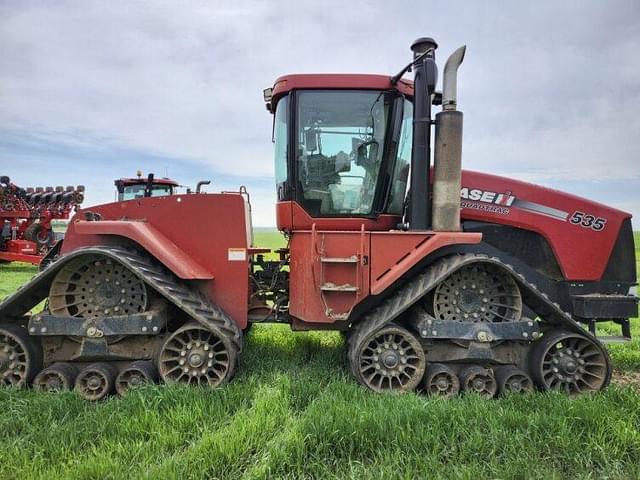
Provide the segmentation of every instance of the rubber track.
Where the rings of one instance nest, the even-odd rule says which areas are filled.
[[[358,350],[357,346],[369,335],[395,319],[403,313],[450,275],[454,272],[469,264],[489,264],[498,266],[506,272],[511,274],[518,284],[523,298],[523,302],[546,322],[560,326],[579,333],[600,344],[599,340],[574,320],[568,312],[563,311],[557,303],[552,302],[546,294],[538,290],[535,284],[529,282],[509,264],[504,263],[498,258],[480,254],[461,254],[440,259],[435,262],[422,273],[400,288],[390,297],[385,300],[355,325],[349,338],[349,359],[353,372],[355,363],[353,357]]]
[[[58,258],[0,304],[0,318],[20,319],[39,303],[47,297],[50,285],[58,271],[69,262],[80,256],[96,254],[105,256],[127,268],[148,285],[194,320],[209,329],[216,328],[229,338],[239,353],[242,348],[242,332],[235,322],[221,309],[209,301],[205,295],[189,287],[161,264],[148,255],[135,251],[119,247],[105,247],[83,248]]]

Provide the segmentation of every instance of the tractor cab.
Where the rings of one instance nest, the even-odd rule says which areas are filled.
[[[365,75],[290,75],[278,79],[273,88],[264,93],[268,108],[274,113],[275,172],[279,209],[290,207],[303,210],[305,214],[314,219],[360,218],[374,223],[382,217],[384,228],[388,228],[390,216],[394,216],[398,222],[402,213],[411,157],[412,131],[412,85],[401,81],[392,86],[389,76]],[[279,215],[279,227],[286,227],[288,215]]]
[[[157,197],[174,195],[179,184],[172,179],[166,178],[155,179],[153,174],[149,174],[145,179],[142,175],[142,172],[139,171],[136,178],[121,178],[114,181],[117,191],[117,197],[118,201],[125,201],[149,197]]]

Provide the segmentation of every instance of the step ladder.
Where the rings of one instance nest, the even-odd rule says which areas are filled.
[[[596,326],[598,322],[594,319],[589,321],[588,328],[590,333],[597,337],[600,342],[607,344],[617,344],[630,342],[632,340],[631,336],[630,323],[630,319],[623,319],[613,320],[613,322],[619,324],[621,328],[621,335],[597,335],[597,331]]]
[[[358,296],[361,292],[362,261],[364,253],[364,238],[365,232],[363,226],[361,230],[361,239],[359,251],[349,256],[341,257],[325,255],[323,241],[320,246],[314,241],[320,267],[319,278],[319,287],[320,293],[327,317],[337,320],[347,320],[353,307],[356,303]],[[350,305],[347,311],[335,312],[333,306],[338,298],[343,299],[345,295],[351,296]],[[339,282],[332,278],[332,274],[336,267],[341,267],[343,281],[344,277],[345,268],[351,271],[350,280],[345,283]]]

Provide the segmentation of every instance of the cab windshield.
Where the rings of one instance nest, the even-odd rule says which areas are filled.
[[[388,93],[378,91],[324,90],[300,91],[297,98],[296,163],[299,196],[298,200],[311,216],[336,216],[367,215],[372,213],[374,197],[382,160],[392,95]]]
[[[138,184],[124,187],[122,191],[119,195],[119,201],[123,201],[144,198],[146,184]],[[154,184],[151,191],[151,196],[156,197],[172,195],[172,186],[168,185],[162,185]]]

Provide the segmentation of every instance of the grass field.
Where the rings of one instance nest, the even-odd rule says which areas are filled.
[[[237,376],[231,384],[213,391],[196,388],[152,387],[96,404],[87,403],[70,393],[49,395],[26,391],[0,390],[0,478],[407,478],[640,478],[640,391],[634,386],[616,384],[599,394],[573,399],[555,393],[514,396],[487,401],[469,395],[448,401],[413,394],[401,396],[372,394],[358,386],[347,373],[343,338],[334,333],[291,333],[286,326],[255,326],[249,334]],[[631,373],[640,371],[640,322],[634,321],[635,340],[631,344],[610,347],[616,368]],[[35,268],[15,265],[0,266],[0,297],[5,296],[33,275]],[[275,232],[257,231],[255,244],[276,247],[280,239]]]

